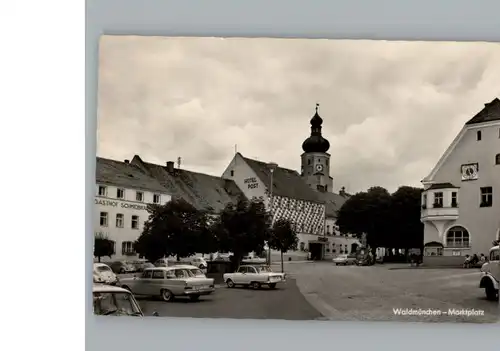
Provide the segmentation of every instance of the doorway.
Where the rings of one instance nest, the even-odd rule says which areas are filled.
[[[309,250],[311,254],[311,260],[318,261],[318,260],[322,260],[323,256],[323,245],[320,243],[309,243]]]

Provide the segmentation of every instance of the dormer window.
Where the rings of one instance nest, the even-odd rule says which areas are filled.
[[[482,132],[481,131],[477,131],[477,141],[481,141],[482,139]]]

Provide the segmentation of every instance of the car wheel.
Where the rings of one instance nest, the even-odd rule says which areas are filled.
[[[490,282],[486,285],[485,290],[485,292],[487,299],[492,301],[497,299],[498,297],[498,293],[491,282]]]
[[[254,289],[256,290],[260,289],[261,285],[259,282],[253,282],[249,285]]]
[[[172,301],[174,298],[174,296],[170,290],[166,289],[162,289],[161,292],[161,296],[163,300],[163,301],[168,302]]]
[[[276,287],[276,283],[272,283],[270,284],[269,285],[270,290],[271,289],[275,289]]]
[[[228,279],[226,282],[226,283],[229,289],[230,288],[234,288],[235,284],[234,283],[231,279]]]
[[[190,295],[189,298],[191,301],[198,301],[200,297],[200,295]]]

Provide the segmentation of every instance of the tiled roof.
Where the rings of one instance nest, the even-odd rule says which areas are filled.
[[[193,205],[198,209],[213,212],[220,212],[229,202],[236,202],[239,197],[244,195],[233,181],[210,175],[188,171],[183,169],[178,169],[174,168],[172,173],[169,173],[166,166],[149,163],[143,161],[136,154],[131,162],[156,180],[169,191],[173,198],[182,198]]]
[[[154,178],[149,176],[143,172],[136,166],[129,163],[98,157],[96,157],[96,183],[113,185],[128,188],[138,189],[156,192],[169,193],[169,191]]]
[[[277,167],[273,174],[273,194],[285,197],[313,202],[321,202],[316,191],[312,190],[303,180],[300,175],[296,171],[280,167]],[[256,174],[259,179],[265,183],[266,188],[270,189],[270,172],[268,168],[268,164],[263,162],[244,157],[240,154],[241,157],[243,158]]]
[[[438,189],[443,189],[456,188],[460,188],[450,183],[435,183],[431,185],[427,190]]]
[[[326,217],[333,218],[331,217],[337,218],[337,211],[339,210],[349,197],[348,195],[344,196],[336,193],[324,192],[318,192],[318,195],[323,202],[325,203]]]
[[[485,104],[485,107],[471,119],[465,124],[468,125],[480,123],[500,120],[500,99],[496,98],[489,103]]]

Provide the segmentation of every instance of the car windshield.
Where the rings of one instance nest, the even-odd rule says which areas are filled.
[[[97,266],[96,269],[98,272],[102,272],[111,271],[110,267],[106,266]]]
[[[204,275],[202,271],[199,269],[191,269],[190,272],[195,276],[200,275]]]
[[[130,293],[122,292],[93,292],[93,298],[94,314],[99,315],[118,315],[139,316],[143,316],[137,304]]]
[[[266,266],[263,266],[258,268],[259,272],[268,273],[268,272],[272,272],[271,268]]]

